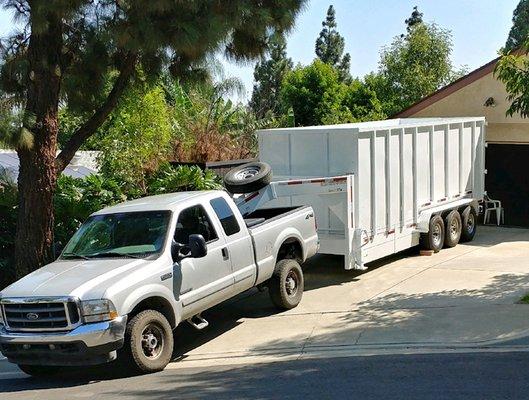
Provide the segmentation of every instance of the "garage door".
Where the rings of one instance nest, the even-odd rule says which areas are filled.
[[[529,145],[493,144],[489,143],[486,152],[486,167],[488,171],[485,181],[485,188],[490,197],[496,199],[501,200],[505,210],[505,225],[529,227]]]

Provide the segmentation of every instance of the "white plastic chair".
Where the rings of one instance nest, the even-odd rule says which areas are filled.
[[[495,211],[496,218],[496,222],[498,226],[502,223],[504,223],[504,209],[502,206],[501,201],[492,199],[487,195],[485,195],[484,200],[485,209],[484,220],[484,224],[489,224],[491,215]]]

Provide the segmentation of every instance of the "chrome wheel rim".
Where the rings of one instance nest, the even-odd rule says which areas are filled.
[[[472,234],[475,228],[475,222],[474,215],[471,213],[470,213],[467,218],[466,225],[466,229],[469,234]]]
[[[290,270],[288,274],[285,282],[285,286],[287,294],[289,297],[295,296],[298,290],[299,284],[299,278],[295,271],[291,270]]]
[[[152,360],[158,359],[163,350],[164,346],[164,335],[162,329],[157,325],[153,323],[149,323],[144,329],[141,336],[142,338],[141,343],[144,356]]]
[[[442,230],[440,224],[438,224],[438,223],[434,225],[432,232],[432,241],[435,247],[439,247],[441,243],[442,237]]]
[[[257,167],[253,166],[248,166],[250,167],[246,167],[239,171],[235,174],[235,178],[238,180],[246,180],[251,178],[257,175],[260,171],[261,170]]]
[[[452,239],[456,239],[459,234],[460,230],[460,222],[458,219],[454,218],[453,218],[450,224],[449,230],[450,228],[450,234]]]

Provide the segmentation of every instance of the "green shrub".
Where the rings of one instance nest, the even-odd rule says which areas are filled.
[[[158,171],[147,179],[148,185],[148,190],[149,194],[159,194],[183,191],[220,189],[222,188],[220,179],[210,170],[202,171],[198,166],[185,166],[173,167],[168,164],[163,164]]]

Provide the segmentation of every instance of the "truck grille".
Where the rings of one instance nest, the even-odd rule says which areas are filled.
[[[66,301],[32,302],[27,300],[19,302],[14,301],[2,302],[3,311],[7,329],[15,331],[48,331],[69,330],[74,328],[79,322],[79,313],[76,303],[72,301]]]

